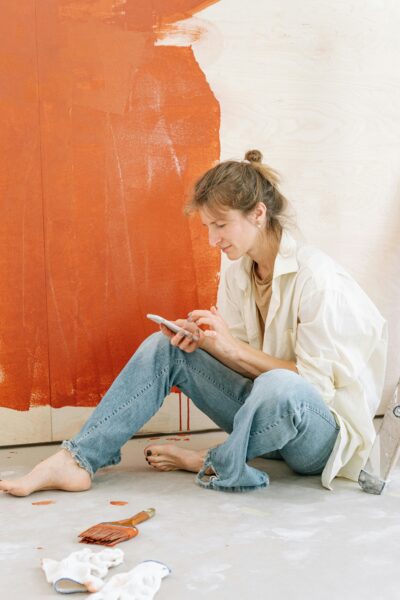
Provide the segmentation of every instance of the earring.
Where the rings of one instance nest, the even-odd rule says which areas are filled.
[[[261,228],[261,223],[257,223],[257,228],[261,229],[259,228]]]

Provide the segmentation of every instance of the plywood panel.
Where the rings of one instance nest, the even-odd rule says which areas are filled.
[[[0,67],[1,111],[0,128],[1,150],[0,175],[0,394],[1,418],[0,443],[20,443],[38,441],[38,431],[42,440],[51,439],[50,411],[47,407],[28,414],[29,410],[49,403],[48,358],[44,256],[43,219],[41,185],[39,118],[39,104],[37,76],[35,22],[35,3],[29,0],[17,2],[0,2],[0,25],[1,55]],[[39,412],[40,425],[37,430]]]
[[[400,39],[399,34],[400,4],[394,0],[378,2],[319,2],[315,0],[291,1],[269,0],[253,3],[251,11],[242,0],[222,0],[202,12],[201,17],[212,25],[208,29],[209,34],[191,42],[195,55],[221,106],[221,158],[241,158],[249,147],[261,148],[266,162],[283,174],[282,190],[289,199],[303,239],[325,251],[348,269],[373,300],[387,320],[389,328],[389,346],[386,382],[380,414],[393,391],[400,373],[400,195],[399,172],[400,134]],[[193,19],[184,28],[200,26]],[[174,35],[170,43],[177,43]]]
[[[182,394],[180,398],[177,393],[171,393],[165,400],[163,405],[159,411],[147,422],[139,433],[144,434],[149,434],[173,432],[193,432],[208,429],[217,429],[217,425],[198,409],[189,399]],[[67,406],[57,409],[52,409],[52,429],[53,441],[61,441],[72,437],[76,434],[93,412],[94,408],[90,407],[71,407]]]
[[[52,434],[51,409],[49,405],[45,406],[31,406],[28,410],[22,411],[0,407],[0,446],[20,445],[29,444],[51,442],[53,438]]]

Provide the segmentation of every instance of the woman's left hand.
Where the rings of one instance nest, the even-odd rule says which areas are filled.
[[[188,353],[194,352],[198,348],[201,346],[201,342],[204,336],[203,332],[199,328],[195,323],[182,319],[178,319],[174,323],[183,329],[177,333],[173,332],[163,324],[159,325],[163,334],[170,339],[171,345],[179,347],[182,350]]]
[[[237,350],[237,341],[231,334],[228,326],[215,306],[212,306],[210,310],[195,310],[189,313],[188,320],[194,323],[199,327],[205,325],[210,328],[203,331],[204,335],[201,341],[200,347],[203,347],[205,350],[210,349],[228,356],[234,356]]]

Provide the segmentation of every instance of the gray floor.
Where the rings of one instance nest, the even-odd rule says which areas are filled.
[[[173,572],[163,582],[156,598],[180,600],[190,598],[226,599],[231,598],[329,600],[398,600],[400,596],[399,562],[400,550],[400,470],[397,466],[391,483],[380,497],[363,493],[356,484],[343,480],[335,480],[333,492],[323,490],[317,477],[301,477],[293,474],[283,463],[258,459],[252,463],[270,472],[270,488],[246,494],[230,494],[205,490],[196,485],[191,474],[183,472],[159,473],[147,466],[142,456],[147,439],[136,439],[123,448],[123,460],[119,466],[102,470],[96,477],[92,490],[83,493],[41,492],[31,497],[15,499],[6,495],[0,496],[1,538],[0,545],[0,597],[12,600],[60,597],[46,581],[39,564],[42,557],[60,559],[83,546],[77,545],[77,533],[90,525],[106,520],[125,518],[144,508],[155,507],[158,513],[152,520],[139,526],[140,536],[119,546],[125,553],[125,563],[108,574],[130,570],[143,559],[154,559],[167,563]],[[23,474],[35,463],[55,451],[54,445],[0,450],[0,477],[7,478]],[[215,445],[224,439],[223,433],[193,434],[189,440],[176,442],[188,448],[201,448]],[[54,500],[55,504],[40,506],[31,505],[37,500]],[[127,506],[111,506],[111,500],[128,501]],[[77,594],[76,599],[87,595]]]

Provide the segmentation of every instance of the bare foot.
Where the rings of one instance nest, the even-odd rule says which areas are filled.
[[[26,475],[18,479],[9,481],[5,480],[0,481],[0,490],[15,496],[26,496],[36,491],[54,489],[69,491],[83,491],[88,490],[91,486],[91,478],[89,473],[78,465],[70,453],[66,450],[62,449],[54,455],[41,462],[36,466]]]
[[[146,447],[144,451],[147,462],[156,469],[161,471],[184,470],[198,473],[203,466],[204,460],[208,449],[197,451],[180,448],[172,444],[161,444],[155,445],[153,444]]]

